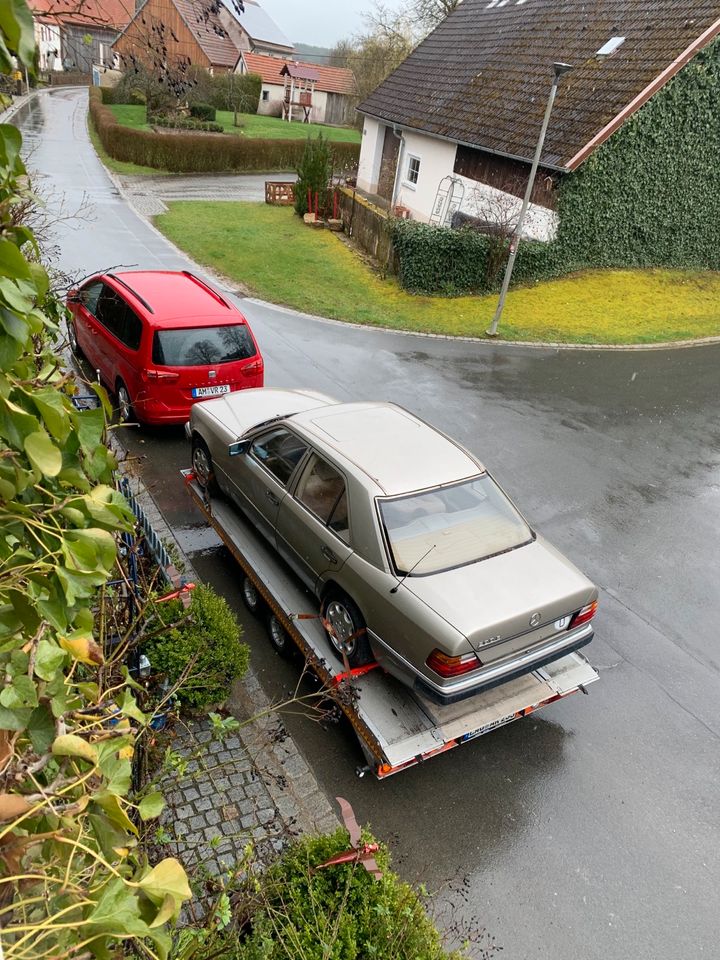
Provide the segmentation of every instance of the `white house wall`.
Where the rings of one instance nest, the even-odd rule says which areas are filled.
[[[446,141],[409,131],[404,131],[398,159],[398,171],[395,183],[395,205],[407,208],[413,219],[426,222],[430,220],[441,183],[448,175],[461,181],[464,190],[459,209],[468,215],[496,222],[501,221],[506,223],[519,213],[522,203],[521,199],[474,180],[454,174],[454,168],[457,146],[454,142]],[[358,172],[358,187],[372,194],[377,192],[386,124],[365,116]],[[558,218],[555,212],[531,203],[524,225],[523,234],[525,238],[546,241],[553,239],[557,231]],[[408,178],[408,166],[412,156],[420,161],[417,183],[413,185]]]
[[[284,86],[263,82],[258,107],[258,114],[277,116],[284,100]],[[314,90],[312,100],[313,105],[310,114],[310,122],[323,124],[325,120],[327,105],[327,92]],[[302,122],[304,115],[304,110],[296,105],[293,109],[293,122]],[[263,92],[268,92],[268,98],[263,100]]]
[[[55,24],[42,23],[35,20],[34,25],[35,38],[38,51],[40,69],[49,71],[62,70],[60,26]]]
[[[382,156],[382,152],[386,126],[375,119],[365,116],[363,124],[363,131],[358,169],[357,184],[360,189],[372,194],[377,192]]]

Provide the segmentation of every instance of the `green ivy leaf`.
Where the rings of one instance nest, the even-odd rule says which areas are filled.
[[[44,431],[38,431],[26,437],[24,443],[24,448],[33,466],[41,472],[45,477],[54,477],[58,475],[62,467],[62,455],[61,451]]]
[[[139,813],[142,820],[145,821],[158,817],[164,808],[165,802],[162,794],[158,792],[154,792],[143,798],[139,805]]]
[[[0,704],[5,707],[11,710],[19,708],[32,708],[36,707],[38,703],[36,686],[29,677],[20,675],[14,677],[9,685],[4,687],[0,694]]]
[[[27,722],[27,731],[34,750],[40,755],[46,753],[50,748],[56,734],[54,720],[51,712],[46,705],[40,704],[32,713]]]
[[[44,680],[51,680],[54,675],[66,659],[66,653],[54,643],[47,640],[41,640],[38,646],[34,669],[37,676]]]

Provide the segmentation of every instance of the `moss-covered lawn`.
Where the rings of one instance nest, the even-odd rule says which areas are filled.
[[[409,295],[392,279],[381,279],[336,236],[328,231],[306,227],[290,208],[234,202],[176,202],[154,222],[174,242],[198,261],[243,284],[260,298],[310,313],[350,322],[451,335],[482,337],[493,315],[497,296],[445,299]],[[502,339],[513,340],[611,344],[660,342],[720,335],[720,274],[658,270],[650,271],[597,271],[510,291],[499,333]]]
[[[317,124],[305,124],[298,122],[289,123],[277,118],[252,114],[238,114],[239,127],[234,126],[234,114],[230,111],[217,111],[216,121],[224,127],[226,133],[242,136],[252,139],[306,139],[309,135],[314,137],[321,133],[328,140],[360,143],[361,132],[353,128],[328,126]],[[110,105],[110,109],[121,124],[138,129],[146,130],[150,129],[146,121],[146,111],[145,106],[118,104]]]

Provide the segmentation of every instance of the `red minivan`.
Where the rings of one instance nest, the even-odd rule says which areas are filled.
[[[204,281],[188,271],[123,271],[96,275],[68,294],[67,305],[73,315],[67,326],[72,351],[83,354],[115,397],[121,420],[137,420],[147,424],[170,424],[187,422],[191,405],[196,401],[249,387],[262,387],[264,378],[263,360],[248,323],[238,309]]]

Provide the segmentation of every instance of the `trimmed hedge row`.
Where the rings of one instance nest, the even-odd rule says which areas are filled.
[[[148,123],[152,126],[172,129],[200,131],[204,132],[223,133],[225,128],[220,124],[215,122],[205,121],[191,117],[156,116],[148,118]]]
[[[114,159],[178,173],[231,171],[246,172],[268,172],[293,170],[300,164],[305,148],[305,140],[276,140],[248,139],[233,135],[219,136],[194,133],[168,135],[135,129],[119,124],[110,109],[102,103],[100,88],[92,87],[90,91],[90,115],[104,149]],[[331,147],[335,171],[357,167],[359,155],[359,144],[332,142]]]

